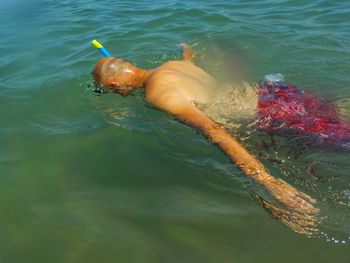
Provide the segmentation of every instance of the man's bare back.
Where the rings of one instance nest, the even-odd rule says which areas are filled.
[[[261,163],[252,155],[230,134],[220,125],[211,119],[194,105],[197,103],[209,103],[213,97],[218,85],[216,80],[203,70],[195,65],[192,60],[193,58],[189,46],[183,44],[183,59],[180,61],[169,61],[152,70],[143,70],[138,68],[123,60],[114,58],[104,58],[98,61],[93,72],[94,81],[101,85],[104,91],[119,93],[124,96],[139,88],[144,88],[146,101],[151,105],[174,116],[183,122],[202,131],[203,135],[210,141],[216,144],[231,160],[235,164],[243,171],[245,175],[264,186],[268,192],[282,204],[295,211],[313,214],[319,212],[312,204],[315,200],[291,186],[285,182],[270,175]]]

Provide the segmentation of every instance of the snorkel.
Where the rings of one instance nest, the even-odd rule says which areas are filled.
[[[96,40],[92,40],[94,41],[91,41],[91,45],[98,49],[103,56],[105,57],[109,57],[111,56],[109,52],[105,49],[101,43]]]
[[[96,40],[92,40],[91,43],[92,46],[98,49],[101,54],[105,57],[111,57],[110,53],[106,50],[101,43]],[[96,87],[92,90],[94,91],[96,95],[100,95],[104,93],[103,89],[97,85],[94,86]]]

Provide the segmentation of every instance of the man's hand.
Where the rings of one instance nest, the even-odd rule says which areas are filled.
[[[185,43],[180,43],[177,45],[183,49],[182,56],[182,60],[184,61],[188,61],[193,62],[194,56],[194,54],[190,46],[191,45],[189,45]]]
[[[317,235],[319,232],[318,226],[320,219],[317,214],[301,213],[293,211],[288,211],[287,209],[278,207],[273,205],[254,192],[250,191],[250,193],[254,199],[256,201],[273,217],[292,229],[294,231],[301,234],[310,235]]]
[[[295,211],[302,212],[313,214],[320,211],[312,205],[316,203],[316,200],[312,198],[306,194],[299,191],[293,187],[282,180],[271,177],[271,178],[264,183],[264,185],[270,194],[277,200],[282,204],[291,209]]]

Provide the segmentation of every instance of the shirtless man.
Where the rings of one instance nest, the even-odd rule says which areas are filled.
[[[304,213],[316,213],[319,211],[313,205],[316,201],[306,194],[299,191],[287,183],[270,175],[269,173],[259,161],[243,147],[239,141],[226,131],[224,127],[212,120],[196,107],[194,102],[206,104],[210,99],[218,85],[217,81],[207,73],[193,63],[193,58],[192,53],[188,45],[182,44],[183,52],[181,61],[169,61],[152,70],[145,70],[138,68],[131,64],[118,58],[111,57],[99,59],[92,73],[95,81],[101,88],[105,92],[113,92],[125,96],[137,89],[144,88],[145,100],[151,105],[174,116],[179,120],[201,131],[204,136],[219,147],[231,160],[236,165],[242,170],[245,175],[261,185],[276,199],[282,204],[292,210]]]

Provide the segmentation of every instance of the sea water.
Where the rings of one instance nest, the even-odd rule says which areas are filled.
[[[142,91],[125,98],[112,94],[97,96],[92,92],[90,72],[100,55],[89,43],[92,39],[99,39],[112,55],[128,60],[140,67],[150,69],[170,59],[179,59],[181,51],[177,44],[184,41],[194,47],[197,63],[217,78],[227,83],[240,79],[257,83],[269,74],[282,73],[286,80],[311,93],[336,100],[344,117],[349,116],[350,84],[350,6],[349,1],[305,1],[277,0],[255,1],[133,1],[129,0],[111,1],[55,1],[45,0],[19,1],[1,0],[0,5],[0,124],[0,262],[348,262],[350,254],[350,174],[349,153],[305,145],[296,139],[288,139],[255,131],[253,126],[231,131],[269,170],[273,176],[280,178],[316,199],[320,210],[319,231],[310,236],[299,234],[269,215],[250,195],[248,191],[254,191],[269,201],[274,202],[263,189],[248,179],[216,148],[195,131],[144,103]]]

